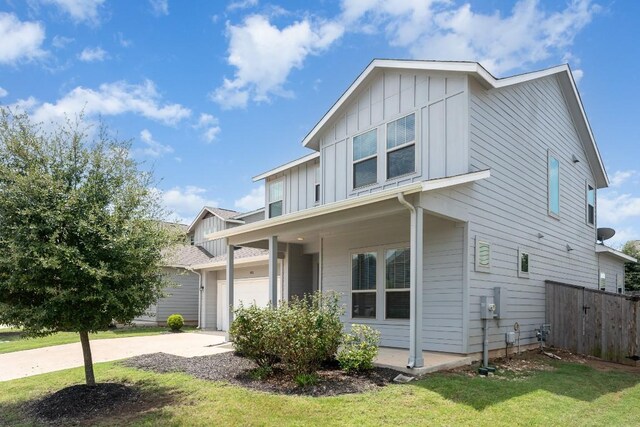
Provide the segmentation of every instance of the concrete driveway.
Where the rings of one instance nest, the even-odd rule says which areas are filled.
[[[220,346],[225,340],[224,333],[180,333],[138,337],[104,339],[91,341],[92,354],[94,363],[117,360],[150,353],[162,352],[180,356],[189,357],[207,355],[232,351],[229,345]],[[81,343],[73,343],[36,349],[0,354],[0,382],[76,367],[83,366]]]

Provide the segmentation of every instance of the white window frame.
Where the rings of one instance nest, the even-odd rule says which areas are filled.
[[[351,155],[352,165],[351,169],[352,191],[356,191],[366,187],[373,186],[378,184],[378,169],[379,161],[378,157],[379,151],[379,141],[378,128],[376,127],[360,133],[351,137]],[[376,136],[376,150],[375,154],[356,160],[353,160],[354,156],[354,140],[358,137],[366,134],[370,132],[374,132]],[[376,179],[374,182],[366,184],[356,187],[355,170],[355,165],[375,158],[376,160]]]
[[[517,265],[518,277],[523,278],[529,278],[531,267],[531,259],[530,252],[521,248],[519,248],[517,254],[518,252],[517,261]],[[527,255],[527,270],[526,272],[522,270],[522,259],[523,255]]]
[[[547,211],[549,216],[555,219],[560,219],[561,211],[561,164],[560,157],[553,150],[549,149],[547,152]],[[551,160],[552,158],[558,161],[558,213],[551,211]]]
[[[270,181],[267,187],[267,197],[268,195],[267,211],[266,213],[268,218],[273,218],[271,215],[270,208],[271,204],[276,203],[279,201],[282,202],[281,207],[282,205],[282,210],[281,216],[285,214],[285,188],[284,177],[283,177]],[[271,186],[277,183],[282,183],[282,194],[281,199],[277,200],[271,200]]]
[[[596,212],[597,200],[596,202],[597,193],[595,187],[589,181],[585,181],[585,220],[586,224],[592,227],[596,226]],[[594,195],[593,206],[593,223],[589,222],[589,187],[593,190]]]
[[[482,238],[477,236],[475,243],[475,259],[474,266],[476,272],[483,272],[488,273],[491,269],[491,253],[492,251],[491,246],[492,246],[491,242],[487,239]],[[484,266],[480,264],[480,247],[487,244],[489,252],[489,261],[488,265]]]
[[[383,319],[386,321],[402,321],[406,322],[409,321],[409,318],[388,318],[386,310],[387,304],[387,292],[406,292],[410,293],[410,284],[408,288],[394,289],[387,289],[386,284],[387,267],[386,258],[386,252],[390,250],[406,249],[411,251],[410,244],[405,244],[403,245],[394,245],[386,246],[382,248],[383,262],[383,266],[382,281],[381,285],[383,288]],[[411,254],[410,256],[410,263],[411,261]]]
[[[416,144],[417,134],[417,114],[415,112],[399,117],[386,123],[384,128],[385,130],[384,140],[385,148],[385,180],[390,181],[410,175],[415,174],[417,170],[417,148]],[[410,116],[414,115],[414,139],[411,141],[388,149],[388,126],[392,123]],[[413,171],[392,177],[389,177],[389,153],[414,145],[414,164]]]
[[[604,291],[606,291],[606,274],[604,271],[600,270],[599,273],[599,280],[598,282],[599,290]]]
[[[379,317],[380,309],[379,298],[379,289],[380,283],[379,279],[380,263],[380,254],[378,248],[362,248],[360,249],[356,249],[349,252],[349,264],[350,278],[349,282],[350,286],[348,314],[349,312],[349,319],[356,320],[359,322],[376,321]],[[371,253],[375,254],[376,260],[376,273],[375,271],[376,287],[372,290],[353,290],[353,275],[352,271],[353,265],[353,255],[366,254]],[[374,317],[358,317],[353,315],[353,295],[357,293],[373,293],[375,296],[375,311],[376,313]]]

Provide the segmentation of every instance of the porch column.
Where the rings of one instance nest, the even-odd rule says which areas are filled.
[[[277,236],[270,236],[268,240],[269,242],[269,297],[272,308],[276,308],[278,304],[278,284],[277,277],[278,255],[278,241]]]
[[[419,206],[415,206],[411,214],[410,255],[410,340],[408,366],[417,368],[424,366],[424,360],[422,355],[422,351],[423,297],[423,279],[424,233],[423,235],[424,213],[423,208]]]
[[[226,271],[227,285],[227,299],[228,315],[226,336],[226,340],[229,341],[230,337],[229,331],[233,320],[234,312],[234,246],[228,243],[227,252],[227,267]]]

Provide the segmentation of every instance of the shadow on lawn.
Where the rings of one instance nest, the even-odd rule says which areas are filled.
[[[569,397],[578,400],[591,402],[606,394],[619,392],[623,390],[640,384],[640,372],[636,373],[617,371],[600,371],[588,366],[564,362],[549,362],[556,369],[548,371],[533,371],[524,376],[518,376],[508,373],[497,373],[495,377],[483,378],[472,376],[467,373],[450,373],[434,374],[412,385],[430,390],[453,402],[465,404],[478,410],[482,410],[490,406],[539,390],[543,390],[556,395]]]
[[[0,342],[7,341],[16,341],[22,338],[22,331],[12,330],[0,330]]]

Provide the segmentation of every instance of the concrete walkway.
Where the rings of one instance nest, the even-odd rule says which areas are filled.
[[[166,334],[150,336],[91,340],[92,355],[94,363],[117,360],[145,354],[160,352],[187,357],[207,355],[232,351],[229,346],[218,346],[225,341],[224,333],[182,333],[178,334]],[[20,378],[77,367],[83,366],[81,343],[73,343],[36,349],[0,354],[0,382]]]

